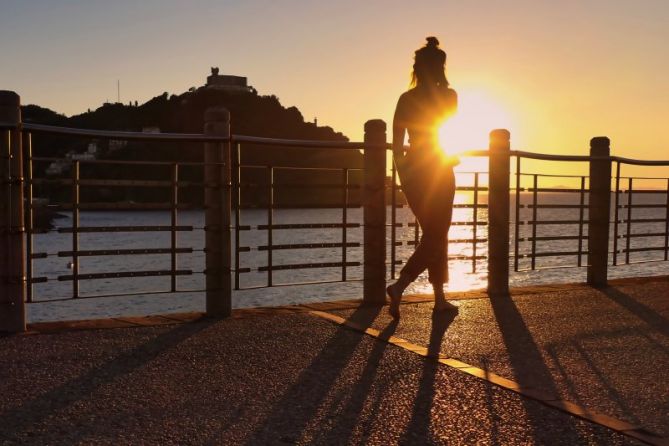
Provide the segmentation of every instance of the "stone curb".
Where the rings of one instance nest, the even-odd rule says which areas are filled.
[[[41,334],[77,330],[82,330],[155,326],[192,322],[207,318],[206,314],[202,312],[192,312],[132,317],[124,317],[71,321],[38,322],[28,324],[28,331],[22,335]],[[281,314],[302,313],[312,311],[332,311],[356,308],[362,304],[362,299],[350,299],[344,300],[273,307],[263,307],[234,309],[231,318],[243,318]],[[542,294],[558,291],[564,291],[580,289],[590,289],[588,285],[581,283],[545,285],[512,288],[510,292],[511,296]],[[669,281],[669,276],[652,276],[650,277],[639,277],[609,280],[609,284],[613,286],[619,286],[658,281]],[[485,290],[448,293],[448,300],[460,300],[490,298]],[[429,302],[433,301],[433,296],[425,294],[403,296],[402,305]]]

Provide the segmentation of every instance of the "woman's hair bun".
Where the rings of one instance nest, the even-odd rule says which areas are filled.
[[[427,43],[426,46],[429,47],[437,47],[439,46],[439,42],[437,38],[433,36],[431,36],[426,38]]]

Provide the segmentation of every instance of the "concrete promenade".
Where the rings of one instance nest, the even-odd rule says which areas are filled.
[[[514,289],[510,298],[489,299],[479,292],[453,294],[457,311],[432,315],[430,300],[423,296],[410,297],[401,308],[402,318],[394,323],[382,307],[357,308],[354,302],[236,311],[231,319],[209,320],[195,314],[34,325],[30,334],[0,337],[0,444],[220,444],[245,445],[328,444],[336,445],[511,444],[581,445],[669,444],[669,277],[614,281],[604,290],[575,285]]]

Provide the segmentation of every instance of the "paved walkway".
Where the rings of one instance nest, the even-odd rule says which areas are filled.
[[[470,293],[455,302],[460,311],[433,316],[424,297],[402,306],[402,319],[394,324],[381,308],[345,309],[346,304],[235,312],[234,318],[177,323],[165,317],[72,324],[76,327],[162,323],[166,325],[50,332],[63,324],[35,326],[46,334],[0,337],[0,444],[361,444],[613,444],[668,444],[669,424],[669,279],[620,283],[603,291],[578,286],[520,290],[509,299],[487,300]],[[172,319],[194,319],[193,314]]]

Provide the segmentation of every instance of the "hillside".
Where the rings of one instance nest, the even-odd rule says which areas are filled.
[[[206,109],[213,106],[224,106],[231,112],[231,133],[236,134],[278,138],[347,141],[345,136],[329,127],[306,122],[297,107],[284,107],[276,96],[259,96],[255,90],[239,94],[203,87],[177,95],[161,94],[142,104],[105,104],[97,109],[69,117],[35,105],[23,106],[23,121],[28,122],[77,128],[132,131],[155,130],[172,133],[202,133],[204,125],[203,118]],[[33,138],[33,152],[35,156],[62,157],[93,151],[97,159],[202,162],[202,143],[149,143],[94,140],[83,138],[58,137],[36,134]],[[362,167],[362,155],[358,152],[349,150],[284,148],[243,144],[241,148],[241,164],[316,167]],[[275,193],[275,202],[281,206],[339,205],[343,193],[336,189],[318,188],[317,183],[341,183],[341,171],[292,171],[277,168],[275,175],[275,183],[300,183],[306,186],[298,188],[280,188]],[[106,187],[94,190],[82,189],[82,200],[90,202],[109,201],[131,201],[164,202],[169,198],[169,191],[156,188],[124,187]],[[82,163],[81,178],[169,179],[166,167],[129,167],[125,165],[101,165]],[[267,169],[242,168],[242,206],[264,206],[267,198]],[[52,202],[69,200],[69,188],[36,189],[37,196],[48,197]],[[49,163],[36,163],[34,168],[37,176],[69,177],[67,165],[61,172],[46,174]],[[183,189],[180,199],[195,204],[201,203],[201,190]],[[180,179],[196,181],[202,178],[201,168],[183,167]],[[359,175],[352,171],[351,181],[359,183]],[[357,201],[357,192],[351,198]]]

